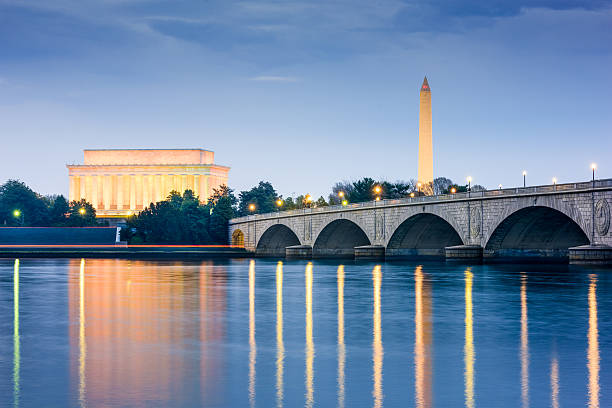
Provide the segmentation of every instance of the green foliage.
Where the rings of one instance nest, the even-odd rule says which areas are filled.
[[[64,219],[58,218],[55,224],[57,226],[74,226],[79,227],[90,226],[94,226],[98,225],[96,218],[96,210],[91,204],[84,199],[79,200],[81,201],[71,201],[68,207],[68,211],[65,213]],[[63,206],[63,202],[57,205],[59,206]]]
[[[268,182],[260,181],[258,185],[250,190],[239,192],[239,203],[238,212],[240,216],[255,214],[267,213],[276,211],[276,205],[275,203],[278,197],[276,192],[272,184]],[[254,211],[249,211],[249,207],[252,203],[255,207]]]
[[[49,223],[49,211],[46,200],[23,183],[17,180],[9,180],[0,187],[0,223],[9,226],[47,226]],[[20,215],[17,218],[14,214],[15,209],[19,211]]]
[[[137,215],[129,218],[127,228],[122,230],[122,239],[127,240],[131,243],[168,244],[227,244],[228,221],[235,216],[235,208],[236,199],[231,189],[226,186],[222,186],[215,191],[206,204],[202,204],[192,190],[185,190],[182,196],[173,190],[165,200],[152,204]]]
[[[321,196],[316,200],[315,205],[317,207],[324,207],[329,205],[326,201],[323,196]]]

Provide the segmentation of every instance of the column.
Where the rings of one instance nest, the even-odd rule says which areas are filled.
[[[98,176],[96,175],[92,175],[91,199],[91,203],[93,207],[97,210],[98,208]]]
[[[187,188],[187,175],[181,175],[181,188],[180,192],[182,195]]]
[[[117,210],[122,210],[123,208],[124,196],[124,190],[123,175],[117,175],[117,187],[116,206]]]
[[[68,200],[73,202],[76,189],[76,176],[70,175],[69,178],[69,196]]]
[[[103,195],[104,205],[104,209],[108,211],[111,207],[112,184],[111,176],[109,175],[104,175]]]
[[[137,176],[133,175],[129,175],[130,190],[129,201],[129,209],[133,212],[136,208],[136,181],[135,177]]]
[[[86,201],[91,202],[92,184],[92,175],[87,175],[89,176],[85,176],[85,180],[84,193],[83,197],[84,199],[85,197]]]
[[[155,200],[156,202],[164,200],[163,199],[163,194],[161,186],[161,182],[162,176],[158,174],[154,176],[155,182],[154,181],[155,190],[154,197],[155,195]]]
[[[115,209],[115,211],[118,207],[117,199],[118,197],[118,184],[117,175],[110,175],[111,185],[111,209]]]
[[[195,196],[199,196],[200,192],[200,175],[194,175],[193,178],[193,186],[194,194]],[[200,197],[200,201],[203,201],[203,199],[204,198]]]
[[[78,198],[79,200],[86,197],[86,176],[81,176],[79,179],[79,191]]]
[[[98,175],[97,178],[97,209],[102,209],[104,208],[103,199],[104,175]]]

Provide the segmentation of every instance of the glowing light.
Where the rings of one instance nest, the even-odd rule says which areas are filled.
[[[411,193],[410,194],[411,199],[412,198],[415,197],[415,193],[413,192]]]
[[[249,212],[250,211],[252,212],[255,211],[256,207],[255,204],[252,203],[248,205]]]
[[[343,206],[347,206],[348,205],[348,201],[346,200],[342,200],[342,204]]]
[[[249,389],[249,400],[251,408],[255,406],[255,387],[256,373],[255,369],[256,361],[256,355],[255,324],[255,261],[251,259],[249,266]]]
[[[425,408],[431,406],[431,363],[429,354],[431,341],[431,324],[428,320],[430,316],[431,308],[429,293],[425,293],[424,275],[422,271],[422,266],[420,265],[415,268],[415,340],[414,351],[415,373],[415,400],[417,408]]]
[[[15,259],[14,266],[13,284],[14,304],[14,320],[13,345],[14,349],[13,360],[13,388],[14,406],[18,407],[20,398],[20,336],[19,325],[20,321],[19,316],[19,267],[20,263],[19,259]]]
[[[337,376],[338,388],[338,408],[344,408],[345,402],[345,372],[346,352],[344,338],[344,266],[339,264],[337,272],[338,298],[338,372]]]
[[[305,297],[306,315],[306,325],[305,329],[306,337],[306,348],[305,352],[306,356],[305,382],[306,390],[306,397],[305,406],[308,408],[312,408],[314,401],[314,391],[313,387],[314,373],[313,367],[314,359],[313,323],[312,308],[312,295],[313,273],[313,266],[312,262],[309,262],[306,267],[305,276],[306,298]]]
[[[525,408],[529,407],[529,356],[528,333],[528,316],[527,303],[526,282],[527,278],[524,274],[521,278],[520,298],[521,302],[521,332],[520,336],[521,342],[520,351],[521,373],[521,394],[522,406]]]
[[[276,205],[279,207],[281,207],[283,204],[284,203],[282,199],[278,199],[276,202]]]
[[[454,187],[452,187],[450,191],[452,193],[450,194],[455,194],[456,192],[456,188]]]
[[[83,257],[80,262],[79,281],[79,402],[81,407],[86,407],[86,380],[85,376],[86,362],[86,348],[85,325],[85,298],[84,294],[85,286],[85,279],[84,274],[85,264],[85,260]]]
[[[526,176],[527,175],[527,171],[525,169],[522,173],[523,176]]]
[[[341,198],[345,196],[345,195],[344,191],[339,191],[338,194],[339,197]]]
[[[423,184],[419,182],[418,184],[417,182],[417,187],[420,189],[422,185]]]
[[[589,374],[588,392],[589,398],[589,408],[599,408],[599,393],[600,389],[599,382],[600,358],[598,339],[598,324],[597,307],[596,288],[597,280],[596,275],[590,275],[590,283],[588,295],[589,316],[588,339],[588,350],[587,355],[588,363],[587,363]]]
[[[596,163],[592,163],[591,165],[591,169],[594,170],[597,168],[597,164]]]
[[[306,204],[307,203],[309,203],[313,201],[313,199],[311,195],[309,194],[308,193],[305,197]]]
[[[381,281],[381,265],[376,265],[373,270],[374,301],[373,322],[373,376],[374,382],[373,386],[374,406],[376,408],[381,408],[383,404],[383,390],[382,381],[383,359],[383,353],[381,319],[381,301],[380,297]]]
[[[502,188],[502,184],[499,184],[498,187],[501,191]]]
[[[474,408],[475,404],[474,395],[474,362],[475,358],[473,338],[473,321],[472,298],[472,283],[473,275],[469,267],[465,272],[465,343],[464,350],[465,372],[465,406],[468,408]]]
[[[277,264],[276,273],[276,308],[277,312],[276,321],[277,355],[276,362],[276,373],[277,405],[279,408],[283,406],[284,391],[284,387],[283,383],[284,379],[284,363],[285,351],[283,337],[283,264],[280,260]]]
[[[472,179],[471,175],[470,177],[469,175],[467,178],[468,183],[471,183]]]
[[[558,360],[556,356],[554,356],[551,362],[550,380],[551,384],[551,404],[552,408],[559,408],[559,402],[558,398],[559,392],[559,371]]]
[[[381,191],[382,190],[380,186],[376,185],[374,188],[374,192],[377,194],[379,194]]]
[[[85,208],[80,208],[79,211],[80,214],[83,215],[87,212],[86,211]]]
[[[13,212],[13,216],[16,217],[16,218],[21,216],[21,211],[19,210],[14,210]]]
[[[557,178],[555,177],[552,178],[552,182],[553,186],[555,184],[557,184]]]
[[[377,201],[380,201],[381,198],[378,196],[374,199]]]

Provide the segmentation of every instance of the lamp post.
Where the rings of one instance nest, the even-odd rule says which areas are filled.
[[[279,213],[282,206],[283,206],[284,202],[281,198],[279,198],[276,200],[276,204],[278,211]]]
[[[591,245],[595,245],[595,204],[594,200],[595,184],[595,170],[597,166],[594,162],[591,166],[592,170],[592,232]]]
[[[453,187],[450,189],[450,193],[452,194],[455,194],[456,193],[456,189],[457,188]]]
[[[594,163],[593,162],[591,166],[592,170],[592,180],[594,183],[595,179],[595,171],[597,167],[598,166]]]
[[[552,178],[553,190],[556,191],[557,178],[555,177]]]
[[[502,190],[502,185],[501,182],[498,186],[499,190]]]
[[[256,209],[256,205],[254,203],[250,203],[248,206],[248,208],[249,212],[253,213]]]
[[[522,172],[524,184],[523,187],[526,188],[526,177],[527,171],[525,170]]]
[[[346,195],[344,191],[338,191],[338,193],[337,194],[341,201],[341,205],[345,206],[349,203],[348,202],[345,198],[345,194]]]
[[[468,197],[471,197],[471,185],[472,177],[470,176],[467,177],[468,185]]]
[[[86,214],[86,209],[82,207],[79,209],[79,213],[82,217],[83,216]]]
[[[13,216],[19,220],[21,226],[23,226],[24,222],[24,216],[22,211],[18,209],[17,209],[13,211]]]
[[[421,192],[421,187],[422,185],[419,181],[417,184],[417,190],[419,197]]]

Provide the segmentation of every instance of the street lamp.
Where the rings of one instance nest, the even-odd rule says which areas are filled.
[[[499,190],[502,190],[502,185],[501,182],[498,186]]]
[[[248,209],[250,212],[254,212],[256,208],[255,204],[253,203],[252,203],[248,205]]]
[[[472,196],[471,195],[471,185],[472,177],[470,176],[467,177],[468,185],[468,197]]]
[[[552,178],[553,190],[557,191],[556,190],[557,178],[555,177]]]
[[[592,169],[592,179],[594,183],[595,180],[595,171],[597,167],[596,163],[592,163],[591,167]]]
[[[456,193],[456,189],[457,188],[453,187],[450,189],[450,193],[452,194],[455,194]]]
[[[419,181],[417,184],[417,191],[419,194],[420,196],[420,190],[422,185]]]
[[[343,205],[341,206],[346,206],[348,205],[348,201],[345,199],[346,200],[342,200],[341,204]]]
[[[23,226],[24,221],[24,217],[22,211],[18,209],[15,209],[13,212],[13,216],[18,219],[19,219],[20,225]]]
[[[79,210],[79,212],[81,215],[85,215],[86,211],[85,208],[81,207]]]
[[[524,181],[524,189],[526,186],[526,178],[527,172],[525,169],[522,173]]]
[[[280,198],[276,200],[276,204],[278,208],[279,212],[281,210],[279,209],[283,206],[284,202],[281,198]]]

